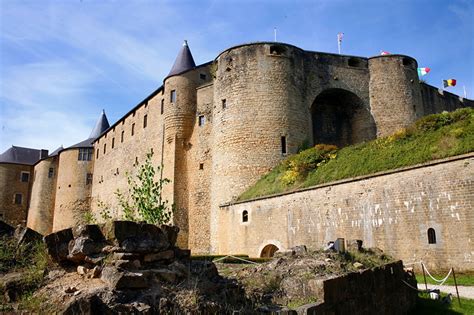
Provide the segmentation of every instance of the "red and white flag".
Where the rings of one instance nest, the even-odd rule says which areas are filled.
[[[380,55],[390,55],[390,52],[385,51],[381,50],[380,53]]]

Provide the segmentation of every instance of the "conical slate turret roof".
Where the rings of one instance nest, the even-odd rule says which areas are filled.
[[[181,49],[178,54],[178,55],[170,72],[167,77],[178,74],[191,69],[195,67],[196,66],[193,57],[189,48],[186,40],[185,40]]]
[[[103,110],[100,117],[99,118],[88,139],[82,141],[72,146],[68,147],[69,148],[76,148],[93,147],[93,143],[95,139],[99,137],[102,133],[110,127],[109,123],[104,110]]]
[[[64,149],[62,145],[59,147],[50,154],[49,157],[53,157],[58,155],[60,151],[62,151]]]

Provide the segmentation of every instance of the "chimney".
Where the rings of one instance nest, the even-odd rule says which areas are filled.
[[[40,159],[43,159],[48,157],[48,150],[41,149],[40,152]]]

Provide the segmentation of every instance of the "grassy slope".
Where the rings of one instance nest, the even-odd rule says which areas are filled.
[[[301,174],[295,182],[289,184],[283,179],[289,168],[287,163],[296,157],[290,157],[267,174],[240,196],[239,200],[245,200],[276,193],[284,192],[342,179],[349,178],[421,163],[433,160],[462,154],[474,151],[474,109],[465,108],[454,112],[432,115],[422,118],[409,128],[400,131],[391,136],[343,148],[335,152],[338,156],[333,159],[327,159],[321,165]]]

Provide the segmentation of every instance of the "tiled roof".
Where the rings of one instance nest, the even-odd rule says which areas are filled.
[[[20,164],[33,165],[42,158],[41,153],[43,151],[44,157],[48,156],[47,155],[47,150],[40,150],[36,149],[13,146],[7,150],[0,155],[0,163],[9,163]]]

